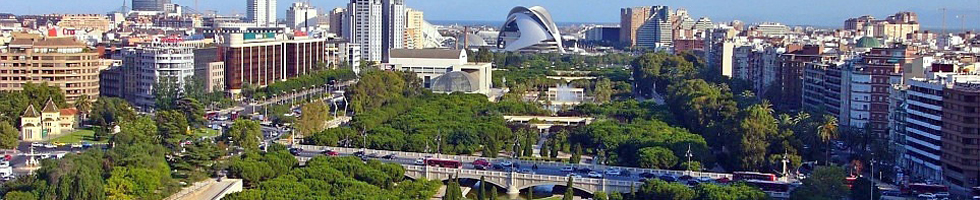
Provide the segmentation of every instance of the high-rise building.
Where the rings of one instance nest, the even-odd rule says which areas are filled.
[[[318,70],[317,64],[324,61],[326,45],[324,38],[312,38],[305,36],[290,36],[273,33],[233,33],[225,35],[225,43],[220,46],[225,64],[225,88],[233,94],[239,94],[244,85],[263,86],[297,76],[311,73]]]
[[[952,83],[944,89],[943,108],[943,124],[941,137],[942,143],[942,156],[943,172],[946,181],[951,187],[955,193],[962,195],[970,193],[971,188],[980,188],[980,75],[972,74],[953,78]]]
[[[161,12],[165,11],[166,6],[167,4],[171,4],[171,0],[132,0],[132,10],[137,11],[157,11]]]
[[[143,111],[153,111],[156,104],[156,98],[154,94],[155,87],[162,81],[168,81],[180,89],[183,85],[191,82],[194,75],[194,55],[192,46],[178,43],[150,43],[124,49],[120,52],[124,68],[124,82],[133,87],[124,87],[124,98],[136,107]]]
[[[360,45],[362,58],[368,61],[381,62],[385,61],[390,49],[399,49],[404,48],[405,16],[405,7],[404,0],[351,0],[348,6],[348,12],[344,21],[345,27],[343,36]]]
[[[252,22],[259,26],[273,26],[277,24],[276,5],[276,0],[247,0],[247,12],[246,17],[248,22]]]
[[[24,85],[29,82],[38,83],[46,82],[48,85],[60,87],[65,95],[67,102],[72,103],[81,96],[87,96],[91,100],[95,100],[100,95],[99,74],[100,70],[107,68],[108,64],[101,61],[97,52],[87,49],[87,45],[72,38],[43,38],[38,35],[34,35],[23,33],[15,33],[12,40],[0,52],[0,91],[11,91],[22,90]]]
[[[651,15],[639,28],[636,32],[636,39],[635,46],[646,48],[659,48],[668,46],[672,43],[673,37],[673,27],[670,20],[670,9],[666,6],[655,6],[651,8]]]
[[[620,36],[620,42],[628,44],[632,47],[636,45],[636,41],[637,39],[636,35],[637,31],[647,20],[651,15],[652,7],[632,7],[630,8],[625,8],[621,9],[621,18],[620,25],[621,29]]]
[[[287,22],[287,26],[297,30],[305,31],[309,31],[316,27],[317,27],[318,21],[319,16],[318,16],[316,8],[305,2],[295,2],[287,11],[286,18]]]
[[[944,84],[940,80],[915,78],[908,82],[906,114],[906,138],[905,153],[902,158],[907,162],[903,164],[907,173],[916,177],[936,181],[942,180],[941,143],[943,120],[943,92]]]
[[[345,14],[346,10],[343,8],[336,8],[325,14],[329,22],[328,27],[329,32],[335,34],[339,35],[343,35],[344,26],[346,25],[345,18]]]
[[[424,14],[423,12],[418,10],[412,9],[408,9],[406,12],[406,27],[405,32],[406,37],[404,46],[405,48],[420,49],[424,49],[424,42],[425,38],[423,34]]]
[[[901,79],[903,66],[915,59],[914,48],[910,47],[899,46],[890,48],[874,48],[869,52],[855,59],[850,70],[845,71],[848,77],[845,81],[849,82],[849,87],[842,89],[849,92],[846,102],[848,106],[841,106],[849,108],[848,122],[841,125],[859,129],[869,128],[876,138],[885,138],[888,126],[889,92],[892,79]]]

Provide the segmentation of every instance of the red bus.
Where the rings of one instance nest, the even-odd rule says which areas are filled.
[[[477,169],[485,170],[490,169],[491,165],[491,164],[488,160],[484,159],[478,159],[473,162],[474,167]]]
[[[459,161],[453,160],[444,159],[432,158],[426,158],[425,161],[426,165],[433,166],[448,168],[461,168],[463,164]]]
[[[849,187],[847,188],[852,188],[855,181],[856,181],[857,177],[853,176],[849,177],[848,177],[844,180],[846,180],[846,185]]]
[[[785,183],[772,181],[752,180],[745,180],[744,182],[749,185],[754,186],[761,189],[762,191],[767,192],[778,192],[785,193],[790,191],[791,187],[790,183]]]
[[[903,188],[903,192],[909,194],[918,194],[933,193],[933,194],[941,192],[948,192],[948,187],[944,185],[933,184],[917,183],[912,183]]]
[[[751,172],[734,172],[733,175],[733,180],[736,181],[752,180],[771,181],[776,181],[776,175],[774,174],[769,173]]]

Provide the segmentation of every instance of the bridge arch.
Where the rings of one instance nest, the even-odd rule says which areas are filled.
[[[494,186],[499,189],[506,189],[508,188],[508,184],[506,184],[506,179],[494,177],[485,177],[484,181],[489,184]],[[480,181],[480,177],[478,176],[472,176],[460,175],[459,179],[467,179]],[[445,182],[449,180],[449,178],[447,177],[440,177],[439,180]]]
[[[568,183],[566,182],[535,182],[535,183],[523,185],[519,186],[518,189],[522,190],[527,189],[531,187],[544,186],[548,185],[566,187],[564,186]],[[580,184],[573,184],[572,188],[586,193],[593,194],[595,193],[595,191],[587,186],[585,187],[584,187]]]

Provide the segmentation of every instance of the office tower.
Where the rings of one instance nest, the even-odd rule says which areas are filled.
[[[15,33],[11,42],[0,50],[0,91],[11,91],[22,90],[25,83],[31,82],[36,83],[45,82],[49,85],[61,88],[66,98],[66,102],[72,103],[81,96],[87,96],[91,100],[97,99],[100,94],[99,70],[109,66],[99,60],[99,54],[93,51],[86,50],[87,45],[72,38],[43,38],[38,35],[34,35],[23,33]]]
[[[422,29],[424,23],[424,13],[421,11],[412,9],[408,9],[406,13],[406,30],[405,48],[422,49],[424,48],[424,37]]]
[[[658,48],[668,46],[672,43],[673,37],[673,27],[670,18],[670,9],[666,6],[655,6],[651,8],[650,16],[639,28],[636,32],[636,39],[635,46],[646,48]]]
[[[165,8],[167,4],[171,4],[171,0],[132,0],[132,10],[137,11],[157,11],[161,12],[165,11]]]
[[[325,14],[329,21],[328,27],[330,32],[339,35],[343,35],[343,32],[345,24],[345,14],[346,10],[343,8],[336,8]]]
[[[159,83],[165,81],[172,84],[180,90],[184,84],[190,83],[194,75],[194,55],[192,46],[176,43],[150,43],[124,49],[120,52],[123,63],[123,75],[125,84],[129,86],[123,88],[123,97],[133,105],[142,111],[147,112],[153,111],[155,107],[157,97],[154,96],[154,90],[160,89],[155,87]]]
[[[247,21],[257,24],[259,26],[273,26],[277,24],[276,5],[276,0],[247,0],[247,16],[246,14]]]
[[[625,8],[621,9],[621,20],[620,25],[621,29],[620,36],[620,42],[625,43],[630,45],[628,46],[636,46],[636,33],[639,28],[644,24],[651,14],[651,7],[633,7],[631,8]]]
[[[850,105],[842,106],[849,108],[849,122],[841,124],[842,128],[848,126],[859,129],[869,128],[874,135],[873,137],[884,138],[888,127],[889,91],[891,84],[890,80],[894,78],[901,78],[904,64],[911,63],[915,56],[915,52],[913,48],[901,46],[890,48],[874,48],[869,52],[853,61],[851,69],[847,70],[843,81],[849,82],[849,87],[843,88],[848,94],[845,102]]]
[[[344,20],[345,28],[343,36],[360,45],[362,58],[368,61],[381,62],[385,61],[390,49],[399,49],[403,48],[403,44],[405,28],[405,9],[404,0],[351,0],[348,5],[348,9],[347,19]]]
[[[286,17],[287,22],[287,26],[297,30],[309,31],[316,27],[318,23],[318,16],[316,8],[305,2],[295,2],[287,11]]]
[[[317,70],[316,64],[325,60],[325,38],[312,38],[305,36],[290,36],[273,33],[232,33],[225,35],[225,43],[221,45],[222,56],[225,63],[225,87],[233,94],[239,94],[244,85],[263,86],[297,76],[311,73]]]
[[[929,180],[942,180],[941,143],[943,120],[943,84],[940,80],[916,78],[908,81],[908,95],[906,111],[906,138],[907,143],[905,147],[906,153],[903,157],[906,161],[905,168],[909,174]]]

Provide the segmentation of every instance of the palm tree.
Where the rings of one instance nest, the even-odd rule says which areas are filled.
[[[92,103],[89,96],[87,95],[80,95],[75,101],[73,106],[78,110],[81,115],[81,121],[85,121],[87,117],[87,113],[90,112],[90,111],[92,107]]]
[[[829,166],[830,160],[830,141],[838,138],[838,120],[834,117],[830,115],[824,115],[824,123],[817,128],[817,132],[821,140],[827,145],[826,154],[826,162]]]

